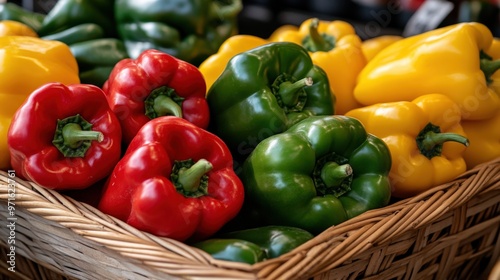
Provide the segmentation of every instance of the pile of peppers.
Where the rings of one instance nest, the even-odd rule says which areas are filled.
[[[236,19],[242,7],[241,1],[150,1],[148,8],[136,1],[84,1],[62,0],[46,15],[33,13],[11,3],[0,4],[0,75],[5,78],[0,88],[0,104],[9,104],[0,111],[0,168],[17,170],[20,177],[61,193],[89,198],[86,202],[142,231],[184,242],[203,251],[216,259],[253,264],[288,253],[330,228],[373,209],[384,207],[397,200],[409,198],[452,180],[464,172],[500,156],[500,55],[500,42],[485,25],[475,22],[459,23],[409,37],[381,36],[362,41],[351,24],[342,20],[326,21],[311,17],[298,26],[281,26],[267,38],[238,34]]]

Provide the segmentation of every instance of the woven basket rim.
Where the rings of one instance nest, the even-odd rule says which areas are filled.
[[[500,189],[500,157],[480,165],[462,174],[452,181],[435,187],[417,196],[399,201],[386,207],[369,211],[336,226],[331,227],[294,250],[277,258],[268,260],[252,265],[219,260],[214,259],[207,253],[178,241],[153,235],[136,229],[117,219],[101,212],[98,209],[52,190],[44,188],[34,183],[14,178],[16,189],[16,205],[44,219],[56,222],[72,231],[83,238],[100,244],[148,267],[170,275],[182,276],[182,272],[171,267],[176,265],[189,267],[194,275],[224,275],[229,278],[270,278],[303,276],[309,277],[329,270],[347,261],[353,256],[364,252],[377,243],[383,243],[410,230],[418,228],[433,221],[448,211],[465,203],[477,195]],[[0,183],[4,186],[13,182],[6,170],[0,170]],[[9,193],[3,186],[0,190],[0,202],[7,202]],[[327,257],[317,258],[327,248]]]

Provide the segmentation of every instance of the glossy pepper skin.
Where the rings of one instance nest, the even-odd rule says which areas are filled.
[[[116,64],[122,60],[129,58],[125,47],[122,40],[114,38],[98,38],[75,43],[70,45],[70,50],[78,62],[80,79],[82,83],[92,84],[102,88],[109,77]]]
[[[418,97],[411,102],[405,101],[382,103],[360,108],[350,111],[345,115],[356,118],[362,122],[368,132],[384,140],[391,152],[392,160],[392,166],[390,176],[392,188],[392,196],[400,198],[407,198],[423,192],[433,187],[450,181],[467,169],[463,155],[468,142],[461,124],[461,116],[459,106],[446,96],[441,94],[429,94]]]
[[[227,64],[232,57],[240,53],[263,45],[269,43],[269,41],[260,37],[251,35],[238,34],[230,37],[222,43],[218,51],[210,56],[199,65],[199,69],[205,79],[207,92],[224,70]]]
[[[500,156],[500,109],[499,107],[493,117],[483,120],[475,121],[463,120],[461,124],[469,140],[470,144],[465,151],[464,156],[468,170],[480,164],[494,159]],[[492,59],[498,61],[500,58],[500,39],[495,38],[492,44],[486,53],[486,56],[482,59],[490,60]],[[500,71],[497,71],[491,75],[490,87],[494,88],[496,92],[500,92]]]
[[[383,141],[373,135],[367,134],[362,124],[356,119],[339,115],[332,116],[312,116],[298,123],[282,133],[270,137],[262,141],[244,162],[241,178],[245,187],[245,209],[262,223],[297,227],[306,230],[315,235],[334,225],[339,224],[366,211],[386,206],[391,199],[391,188],[388,176],[391,165],[391,158],[389,150]]]
[[[413,36],[397,41],[379,52],[377,56],[372,59],[361,72],[354,93],[355,98],[363,105],[371,105],[379,103],[402,101],[411,101],[421,95],[438,93],[446,95],[459,105],[464,120],[478,120],[492,117],[500,105],[500,93],[488,85],[489,76],[500,66],[480,61],[481,52],[489,49],[493,39],[492,34],[486,26],[478,23],[460,23]]]
[[[27,179],[47,188],[56,190],[79,189],[87,188],[110,174],[120,157],[121,130],[118,120],[109,107],[105,95],[101,89],[92,85],[76,84],[66,86],[60,83],[47,83],[30,94],[26,101],[17,111],[13,118],[8,134],[8,141],[11,157],[12,167],[20,173],[20,177]]]
[[[160,116],[171,115],[183,118],[202,128],[207,128],[210,116],[209,109],[205,96],[206,92],[206,85],[202,75],[195,66],[161,51],[152,49],[144,51],[137,59],[124,59],[116,64],[103,88],[107,95],[110,106],[120,120],[122,126],[124,143],[128,144],[143,125],[150,120]]]
[[[105,82],[108,78],[114,66],[122,59],[128,58],[128,54],[123,42],[119,39],[115,38],[107,37],[104,30],[100,25],[93,23],[83,23],[58,32],[41,37],[46,40],[55,40],[60,41],[68,45],[72,53],[78,62],[80,79],[82,83],[91,84],[102,87]]]
[[[10,20],[22,23],[28,26],[36,32],[40,28],[45,17],[45,15],[40,13],[33,12],[15,3],[8,2],[6,3],[0,3],[0,20]]]
[[[106,37],[117,37],[116,26],[114,19],[114,1],[112,0],[59,0],[44,18],[41,26],[37,31],[41,37],[60,32],[82,24],[93,23],[103,28]]]
[[[49,82],[60,82],[67,85],[79,83],[78,67],[75,59],[66,45],[60,42],[43,40],[35,37],[25,36],[6,36],[0,38],[0,76],[2,81],[0,87],[0,169],[7,169],[10,165],[10,157],[7,142],[7,134],[11,119],[16,111],[30,94],[39,87]]]
[[[361,106],[356,100],[353,95],[353,91],[356,83],[357,76],[366,64],[366,60],[361,49],[361,41],[354,28],[351,24],[341,20],[329,21],[321,21],[316,18],[311,18],[306,20],[298,27],[294,29],[286,25],[278,29],[270,36],[269,40],[273,42],[292,42],[301,45],[309,51],[314,64],[318,65],[327,73],[331,89],[336,98],[335,110],[336,114],[343,114],[350,110]]]
[[[226,233],[222,235],[193,244],[192,245],[210,254],[216,259],[252,264],[269,259],[275,258],[291,251],[314,237],[311,233],[299,228],[282,226],[263,226],[265,227],[252,228]]]
[[[211,115],[210,130],[223,139],[238,160],[246,158],[256,145],[265,138],[284,131],[294,124],[303,119],[314,115],[330,115],[334,113],[334,106],[335,102],[331,93],[327,75],[320,67],[314,65],[307,51],[299,45],[287,41],[267,44],[239,54],[233,57],[228,63],[224,71],[211,87],[207,95],[207,99]]]
[[[225,238],[212,238],[190,245],[201,250],[211,255],[214,259],[251,264],[254,264],[266,260],[266,256],[264,250],[256,244],[245,240]]]
[[[0,23],[0,37],[9,36],[23,36],[38,37],[37,33],[30,27],[27,25],[20,22],[9,20],[1,20]]]
[[[115,6],[116,21],[119,35],[124,41],[130,57],[136,58],[144,51],[151,48],[160,50],[187,62],[198,65],[210,55],[216,53],[222,43],[229,37],[237,34],[237,17],[242,9],[241,0],[218,1],[208,0],[182,0],[174,1],[162,0],[148,1],[147,5],[139,1],[133,0],[117,0]]]
[[[404,38],[402,36],[392,35],[382,35],[372,38],[363,41],[361,47],[363,53],[367,61],[370,61],[377,54],[383,49],[395,42],[400,40]]]
[[[232,157],[226,145],[215,135],[181,118],[170,116],[163,116],[150,121],[141,128],[130,144],[125,154],[116,166],[105,186],[99,206],[100,210],[144,231],[182,241],[186,240],[197,241],[210,237],[239,212],[244,199],[244,190],[241,182],[232,169]]]

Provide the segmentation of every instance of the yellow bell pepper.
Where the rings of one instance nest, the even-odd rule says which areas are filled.
[[[38,34],[30,27],[20,22],[15,21],[11,20],[3,20],[1,21],[0,22],[0,37],[7,36],[12,36],[14,35],[23,36],[38,37]]]
[[[429,94],[420,96],[411,102],[407,101],[380,103],[352,110],[345,115],[359,119],[368,132],[382,139],[388,145],[392,159],[392,165],[389,176],[392,188],[392,196],[399,198],[406,198],[416,195],[433,187],[450,181],[466,170],[466,164],[463,156],[468,142],[461,124],[461,114],[458,105],[444,94]]]
[[[289,26],[285,26],[274,31],[268,39],[273,42],[287,41],[296,43],[306,48],[309,52],[314,63],[322,68],[328,75],[331,90],[335,96],[335,114],[343,114],[350,110],[362,106],[353,96],[353,92],[358,75],[366,64],[366,60],[361,49],[362,43],[354,28],[351,24],[340,20],[328,21],[321,21],[315,18],[311,18],[302,22],[300,26],[293,28]]]
[[[367,61],[369,61],[377,54],[383,49],[395,42],[400,40],[404,38],[402,36],[392,35],[382,35],[376,37],[365,40],[362,43],[362,51]]]
[[[470,169],[480,164],[494,159],[500,157],[500,107],[493,117],[485,120],[473,121],[464,120],[462,123],[463,128],[470,142],[470,146],[466,149],[464,157],[467,165],[467,168]],[[500,38],[495,38],[487,53],[492,59],[496,60],[500,59]],[[496,71],[491,77],[491,82],[490,87],[494,88],[496,92],[500,92],[500,71]]]
[[[0,75],[1,79],[0,88],[0,169],[7,169],[10,165],[10,157],[7,144],[7,134],[11,119],[15,112],[22,104],[30,93],[39,87],[49,82],[60,82],[67,85],[79,83],[78,68],[77,62],[67,45],[57,41],[50,41],[28,36],[6,36],[0,38]]]
[[[496,112],[500,106],[500,93],[493,88],[489,86],[489,78],[494,71],[500,67],[498,63],[480,60],[481,52],[489,49],[493,39],[491,31],[483,24],[470,22],[452,25],[399,40],[380,51],[365,67],[360,73],[354,93],[355,98],[365,106],[383,102],[410,101],[421,95],[433,93],[440,93],[449,97],[457,103],[461,109],[462,119],[475,120],[491,118]]]
[[[254,35],[236,35],[230,37],[223,42],[219,48],[218,52],[210,56],[200,64],[198,68],[204,77],[206,84],[207,92],[223,71],[225,69],[226,65],[232,57],[240,53],[268,43],[270,42]]]

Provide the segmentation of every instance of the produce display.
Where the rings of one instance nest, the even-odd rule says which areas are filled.
[[[120,220],[141,231],[187,244],[211,255],[214,259],[252,264],[275,258],[294,250],[327,229],[372,210],[389,206],[394,202],[419,195],[435,186],[449,182],[481,163],[500,157],[500,52],[500,43],[486,26],[477,22],[458,23],[408,37],[382,36],[362,41],[351,24],[340,20],[331,21],[309,18],[299,26],[283,25],[266,38],[238,33],[237,17],[242,8],[241,0],[219,1],[148,1],[148,6],[139,1],[78,1],[62,0],[46,15],[30,12],[12,3],[0,4],[0,107],[0,170],[17,170],[17,176],[51,190],[77,192],[81,198],[91,194],[96,210]]]

